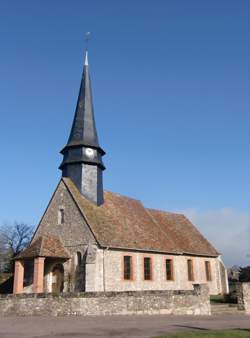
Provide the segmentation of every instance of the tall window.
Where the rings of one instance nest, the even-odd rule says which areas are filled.
[[[166,280],[168,280],[172,281],[174,279],[173,272],[173,260],[171,259],[166,259],[165,263],[166,273]]]
[[[206,277],[207,281],[211,281],[212,280],[211,271],[211,265],[210,261],[205,261],[205,265]]]
[[[193,260],[189,259],[187,260],[188,276],[188,280],[190,281],[194,281],[194,277],[193,264]]]
[[[144,257],[144,280],[152,280],[152,262],[150,257]]]
[[[82,260],[81,252],[77,252],[77,265],[80,266],[81,266]]]
[[[130,256],[124,256],[124,280],[132,280],[132,257]]]
[[[65,220],[65,218],[64,209],[62,208],[58,210],[58,224],[63,224]]]

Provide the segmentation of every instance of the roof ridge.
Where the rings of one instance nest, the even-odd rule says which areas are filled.
[[[184,216],[184,217],[186,216],[182,213],[175,212],[158,209],[152,208],[145,208],[150,211],[150,210],[154,212],[154,211],[159,212],[161,212],[166,214],[175,215]]]
[[[133,200],[139,202],[143,204],[140,199],[136,199],[136,198],[125,195],[120,193],[107,190],[104,190],[105,193],[110,193],[119,197],[123,197],[129,199],[129,200]]]

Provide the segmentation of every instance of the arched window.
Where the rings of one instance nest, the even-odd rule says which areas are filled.
[[[64,224],[65,219],[65,215],[63,207],[62,209],[61,207],[58,211],[58,223],[59,225]]]

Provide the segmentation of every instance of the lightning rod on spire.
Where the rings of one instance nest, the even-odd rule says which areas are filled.
[[[91,37],[91,32],[86,32],[85,35],[85,44],[86,52],[88,49],[88,43]]]

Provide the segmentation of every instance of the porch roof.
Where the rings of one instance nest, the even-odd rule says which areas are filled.
[[[61,258],[66,259],[70,258],[70,254],[69,253],[63,245],[59,238],[52,236],[42,235],[44,236],[41,236],[23,251],[14,258],[16,259],[33,258],[38,257],[57,258]]]

